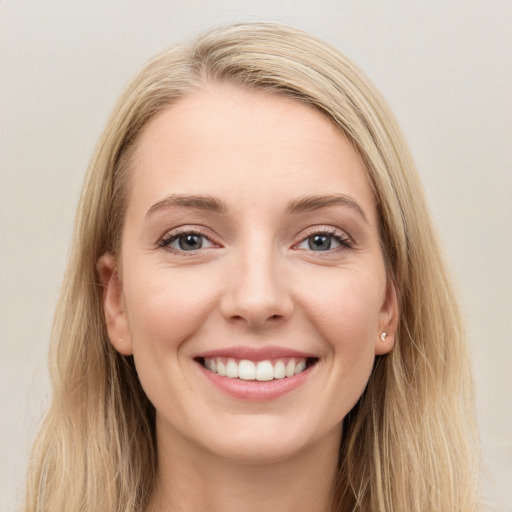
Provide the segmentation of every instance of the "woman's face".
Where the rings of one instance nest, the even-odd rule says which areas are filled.
[[[106,253],[97,264],[105,289],[106,322],[112,343],[122,354],[133,354],[141,384],[156,409],[158,439],[244,462],[280,460],[324,441],[339,443],[341,422],[360,397],[369,379],[375,355],[388,352],[392,347],[397,312],[394,290],[388,285],[379,240],[375,201],[360,158],[346,138],[320,113],[296,100],[218,85],[206,91],[194,93],[158,115],[141,133],[134,155],[121,250],[118,262]],[[384,342],[379,337],[383,331],[389,333]]]

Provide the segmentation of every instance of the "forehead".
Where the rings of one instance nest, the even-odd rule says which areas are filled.
[[[374,209],[373,196],[364,167],[358,154],[343,133],[324,114],[301,102],[273,94],[243,90],[223,85],[191,94],[160,113],[146,126],[138,141],[134,155],[128,209],[136,203],[143,207],[170,193],[219,195],[229,203],[260,205],[263,199],[275,205],[289,201],[293,196],[336,193],[349,194],[369,209]]]

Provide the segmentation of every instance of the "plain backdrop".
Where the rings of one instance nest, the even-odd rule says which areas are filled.
[[[0,409],[0,511],[13,511],[23,480],[29,447],[50,397],[46,363],[50,326],[70,240],[74,211],[86,166],[109,113],[126,82],[150,56],[177,41],[189,38],[206,28],[239,20],[281,21],[309,31],[331,42],[358,63],[383,92],[399,120],[414,155],[459,288],[466,314],[476,383],[477,405],[486,470],[484,496],[498,511],[512,510],[512,41],[512,3],[506,0],[380,1],[324,1],[320,0],[244,1],[48,1],[0,0]]]

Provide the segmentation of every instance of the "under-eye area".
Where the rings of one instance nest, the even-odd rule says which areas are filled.
[[[270,381],[280,379],[290,378],[303,372],[310,368],[317,363],[318,358],[312,357],[305,358],[297,357],[280,358],[257,361],[252,361],[248,359],[240,359],[228,357],[198,357],[195,360],[208,370],[223,377],[252,381]]]

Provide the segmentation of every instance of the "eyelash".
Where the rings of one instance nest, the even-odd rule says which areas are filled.
[[[313,251],[312,249],[308,249],[312,252],[322,252],[329,253],[351,249],[355,246],[351,238],[343,231],[338,229],[332,228],[319,228],[315,229],[298,243],[293,246],[296,247],[306,242],[316,236],[321,235],[329,237],[333,239],[338,243],[339,243],[339,247],[322,251]]]
[[[203,233],[197,229],[188,229],[184,228],[184,229],[177,231],[172,232],[165,236],[159,241],[158,246],[166,249],[173,252],[182,254],[187,252],[194,254],[198,251],[196,250],[187,251],[174,248],[169,246],[174,242],[180,238],[180,237],[194,235],[200,237],[209,241],[213,245],[220,245],[215,242],[208,236]]]
[[[341,230],[332,228],[320,228],[313,231],[293,246],[295,248],[316,236],[321,235],[329,237],[335,240],[340,245],[338,247],[321,251],[308,250],[312,252],[324,252],[329,253],[351,249],[354,245],[352,240],[346,233]],[[176,253],[183,254],[187,253],[194,254],[198,251],[209,247],[188,251],[182,249],[178,249],[170,247],[171,244],[183,236],[198,236],[206,240],[214,246],[219,244],[203,233],[199,230],[195,229],[185,229],[170,233],[159,241],[158,247],[163,248]]]

